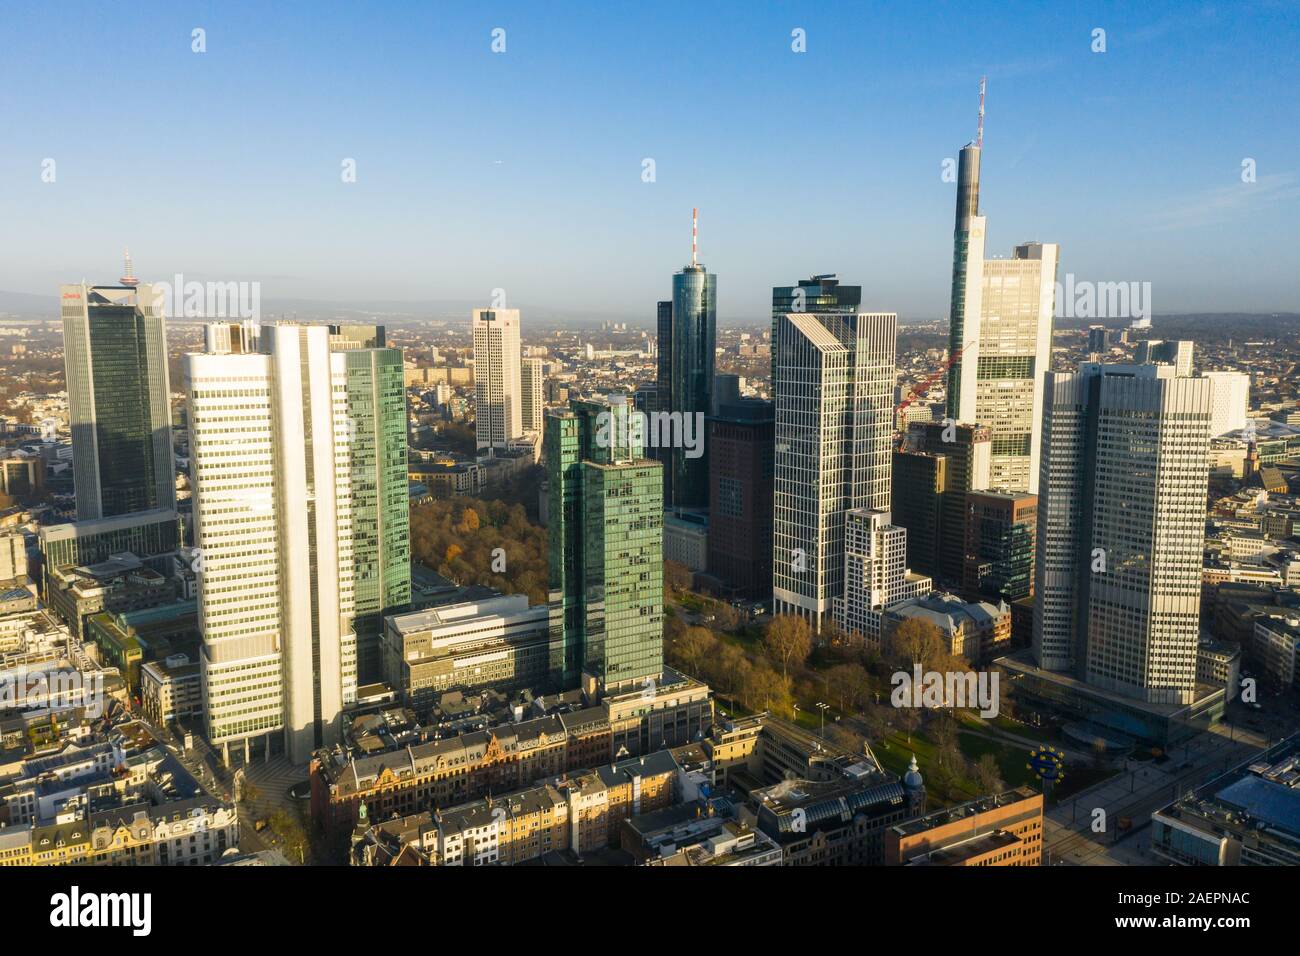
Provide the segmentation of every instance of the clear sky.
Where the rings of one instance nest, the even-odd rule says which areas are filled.
[[[919,319],[947,314],[955,186],[941,181],[942,163],[975,135],[979,75],[989,76],[982,199],[992,254],[1030,238],[1062,244],[1061,278],[1151,281],[1154,311],[1300,310],[1300,8],[1294,3],[989,4],[741,3],[393,3],[74,3],[9,5],[0,71],[0,290],[53,295],[60,281],[112,281],[128,245],[142,277],[261,281],[264,304],[280,295],[345,301],[474,299],[504,287],[510,305],[607,312],[649,320],[689,254],[691,206],[700,206],[700,258],[717,275],[720,318],[762,318],[773,286],[831,270],[864,287],[864,304]],[[193,28],[206,30],[206,53],[191,52]],[[505,29],[506,52],[491,52],[493,28]],[[793,29],[806,30],[806,53],[791,51]],[[342,182],[343,160],[356,160],[356,183]],[[1092,52],[1094,28],[1106,30],[1106,52]],[[642,182],[642,159],[654,159],[656,181]],[[1256,182],[1242,183],[1244,159],[1255,160]],[[43,160],[54,159],[55,182],[42,182]]]

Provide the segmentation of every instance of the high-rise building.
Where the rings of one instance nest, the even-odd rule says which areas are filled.
[[[187,355],[186,382],[202,637],[201,673],[208,738],[228,755],[230,745],[260,743],[263,753],[277,749],[280,736],[291,761],[305,762],[313,749],[337,741],[341,711],[355,700],[358,677],[358,624],[368,635],[391,604],[409,601],[409,558],[402,361],[399,350],[350,348],[332,352],[329,327],[281,324],[262,327],[259,354]]]
[[[719,407],[718,414],[709,420],[708,467],[710,486],[708,548],[708,572],[742,594],[757,598],[769,596],[772,588],[774,439],[774,404],[758,399],[742,399]]]
[[[716,332],[716,277],[697,261],[697,250],[693,231],[691,262],[673,276],[669,342],[660,341],[659,373],[662,378],[666,371],[669,389],[666,398],[661,386],[659,394],[660,410],[694,417],[696,434],[703,435],[704,418],[712,413],[712,395],[715,366]],[[686,448],[674,447],[665,460],[671,471],[669,485],[671,506],[677,508],[707,508],[709,490],[706,457],[689,455]],[[662,302],[659,311],[659,326],[662,334],[665,314]],[[665,351],[669,361],[666,369],[663,363]]]
[[[521,360],[520,368],[521,376],[521,419],[523,431],[541,435],[543,424],[544,399],[543,395],[544,375],[544,362],[538,358],[526,358]]]
[[[836,621],[846,633],[862,635],[868,641],[878,643],[881,637],[882,614],[886,609],[900,601],[928,594],[932,588],[931,578],[910,572],[906,563],[908,531],[892,523],[890,513],[860,508],[848,511],[845,516],[845,584],[843,597],[836,601]]]
[[[520,346],[520,315],[518,309],[473,309],[472,328],[475,367],[474,372],[476,403],[476,443],[479,450],[505,449],[510,441],[522,434]]]
[[[1039,502],[1033,649],[1040,668],[1069,672],[1102,689],[1155,704],[1189,704],[1195,695],[1211,401],[1210,380],[1177,376],[1169,365],[1111,365],[1084,363],[1077,372],[1049,375]]]
[[[616,693],[660,680],[663,674],[663,509],[661,464],[645,458],[632,407],[626,400],[574,400],[567,411],[549,411],[545,420],[551,613],[552,683],[559,688],[571,688],[580,680],[596,694]]]
[[[1178,378],[1192,375],[1194,352],[1194,342],[1189,340],[1159,340],[1149,339],[1138,343],[1135,360],[1139,364],[1155,364],[1172,365]]]
[[[1002,492],[972,491],[966,495],[967,512],[965,525],[966,545],[964,591],[971,600],[1003,600],[1009,603],[1032,595],[1036,530],[1037,496],[1022,492]]]
[[[148,284],[138,284],[129,271],[121,286],[62,285],[61,290],[62,316],[77,515],[82,521],[126,515],[146,510],[175,508],[175,468],[173,459],[163,292]]]
[[[654,393],[655,407],[642,409],[648,413],[658,411],[670,412],[672,406],[673,334],[673,303],[671,299],[657,302],[656,329],[656,384]],[[663,501],[670,506],[673,501],[672,486],[672,447],[660,447],[657,443],[646,449],[646,456],[663,464]]]
[[[1250,375],[1244,372],[1230,371],[1203,372],[1201,376],[1211,381],[1212,401],[1211,437],[1217,437],[1246,427],[1248,422]]]
[[[980,139],[960,150],[950,317],[950,362],[947,387],[948,417],[956,421],[985,425],[991,432],[990,489],[1037,492],[1043,378],[1050,366],[1055,287],[1059,250],[1058,245],[1032,242],[1014,246],[1011,259],[985,259],[986,219],[979,211],[982,117],[982,97]]]
[[[901,449],[894,453],[892,464],[892,513],[894,522],[906,530],[907,564],[919,573],[934,577],[940,575],[943,541],[943,525],[948,459],[946,455]]]
[[[818,632],[844,590],[844,514],[854,508],[889,511],[896,317],[893,313],[863,313],[850,308],[834,311],[779,314],[774,352],[775,458],[773,580],[776,612],[804,615]],[[773,309],[779,308],[783,290],[775,289]]]
[[[902,449],[906,453],[916,452],[943,457],[943,489],[939,505],[942,515],[938,538],[938,569],[932,572],[919,559],[916,565],[918,570],[935,576],[956,589],[964,579],[967,505],[967,496],[971,491],[988,489],[991,464],[991,430],[982,425],[948,422],[914,422],[910,424]],[[930,508],[916,499],[929,487],[928,483],[914,488],[908,486],[904,493],[907,500],[896,517],[911,533],[911,527],[904,522],[917,515],[924,519]],[[928,529],[920,528],[918,533],[928,537]]]
[[[1105,325],[1094,325],[1089,327],[1088,332],[1088,352],[1101,354],[1106,352],[1108,348],[1108,333]]]
[[[331,355],[331,362],[343,365],[346,382],[350,513],[351,569],[345,559],[342,571],[344,582],[351,576],[353,592],[353,625],[357,638],[357,674],[360,685],[383,679],[381,647],[384,616],[411,602],[411,563],[405,391],[403,385],[403,358],[401,349],[364,345]],[[370,341],[384,342],[382,326]],[[337,350],[340,344],[331,336],[331,348]]]

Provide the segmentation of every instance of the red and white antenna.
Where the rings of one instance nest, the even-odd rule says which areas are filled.
[[[125,263],[125,275],[119,278],[120,285],[128,287],[134,287],[139,285],[139,280],[133,275],[133,266],[129,250],[124,251]]]
[[[982,140],[985,109],[985,101],[986,77],[981,77],[980,86],[980,95],[977,134],[976,144],[977,148],[982,148]]]
[[[692,256],[691,263],[692,267],[697,265],[698,242],[697,235],[698,208],[693,208],[692,213]]]

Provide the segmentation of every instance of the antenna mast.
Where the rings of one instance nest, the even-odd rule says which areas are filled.
[[[985,110],[985,101],[986,77],[981,77],[980,86],[980,95],[978,121],[976,148],[982,148],[982,141]]]
[[[693,207],[692,214],[692,255],[691,264],[694,268],[697,264],[697,253],[698,249],[697,236],[697,229],[698,209]]]

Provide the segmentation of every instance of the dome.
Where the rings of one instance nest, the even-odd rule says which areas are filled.
[[[911,790],[923,789],[923,778],[919,771],[919,767],[914,754],[913,755],[908,770],[903,779],[903,784],[906,789]]]

